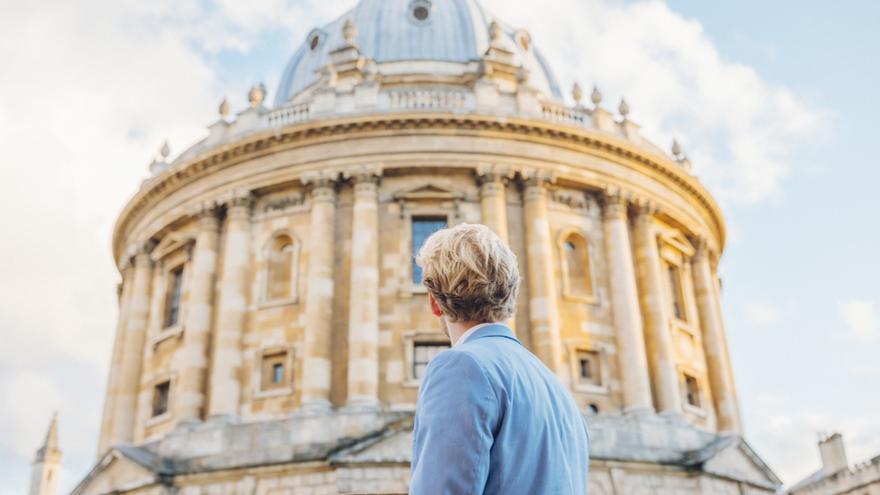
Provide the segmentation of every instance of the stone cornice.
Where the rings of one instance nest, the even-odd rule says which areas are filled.
[[[346,140],[357,134],[361,137],[399,135],[402,131],[461,134],[476,133],[491,137],[504,137],[562,147],[601,156],[619,164],[650,172],[675,185],[694,198],[711,215],[720,246],[724,246],[725,228],[720,208],[705,187],[673,161],[659,153],[605,132],[534,120],[477,115],[431,114],[417,113],[413,114],[384,114],[305,122],[248,136],[236,142],[220,145],[183,163],[179,163],[150,181],[126,204],[115,225],[113,241],[114,253],[118,259],[122,253],[125,237],[133,224],[153,205],[179,189],[219,170],[281,151],[307,145]]]

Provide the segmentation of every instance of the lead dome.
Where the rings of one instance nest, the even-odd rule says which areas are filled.
[[[399,71],[400,62],[411,62],[409,70],[414,72],[437,73],[438,65],[430,62],[447,63],[441,70],[455,72],[465,70],[461,65],[478,62],[490,47],[490,28],[495,21],[501,27],[502,45],[514,54],[514,64],[523,68],[529,76],[529,83],[550,98],[561,99],[562,95],[556,80],[539,49],[533,46],[528,30],[510,28],[486,10],[475,0],[361,0],[355,7],[327,25],[311,30],[291,57],[281,77],[275,96],[275,107],[296,99],[303,91],[321,83],[321,71],[330,61],[330,52],[344,44],[343,26],[347,20],[353,22],[357,29],[356,43],[363,56],[378,63],[380,71],[385,63],[389,70]]]

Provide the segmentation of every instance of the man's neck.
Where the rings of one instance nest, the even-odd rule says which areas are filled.
[[[450,322],[446,321],[447,330],[451,344],[454,346],[462,336],[462,335],[475,326],[485,323],[491,323],[489,322],[474,321],[468,322]]]

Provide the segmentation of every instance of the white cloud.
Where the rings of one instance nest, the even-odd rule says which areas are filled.
[[[844,320],[852,335],[859,339],[868,340],[876,339],[880,334],[880,319],[877,314],[877,309],[873,301],[867,300],[850,300],[840,304],[839,309]]]
[[[839,432],[843,435],[850,464],[874,458],[880,450],[880,439],[877,435],[876,421],[869,411],[853,411],[845,415],[835,415],[813,408],[806,409],[793,407],[793,398],[780,394],[772,396],[757,397],[753,406],[747,413],[747,421],[753,427],[746,432],[747,438],[760,440],[759,452],[786,484],[793,484],[819,469],[821,464],[817,443],[819,433]]]
[[[241,2],[90,0],[75,2],[49,0],[41,2],[5,2],[0,20],[0,132],[0,223],[3,227],[0,258],[0,396],[8,398],[0,414],[0,479],[17,494],[26,491],[29,462],[43,437],[52,410],[59,409],[65,461],[64,485],[72,484],[93,462],[116,312],[115,286],[118,278],[110,252],[110,238],[115,217],[145,175],[148,161],[167,137],[176,151],[196,140],[215,116],[215,109],[224,93],[240,96],[230,101],[243,103],[248,86],[224,88],[216,55],[220,50],[248,51],[261,31],[289,29],[290,36],[304,37],[311,24],[340,6],[312,0],[291,4],[276,0]],[[235,75],[247,79],[260,74]],[[279,72],[286,61],[278,60]]]
[[[146,164],[164,139],[169,138],[175,151],[199,138],[224,92],[231,95],[232,104],[243,103],[246,87],[221,87],[225,69],[216,54],[230,51],[248,53],[264,30],[286,33],[292,49],[311,27],[340,13],[354,2],[260,0],[250,1],[159,0],[148,2],[129,0],[44,1],[40,2],[5,2],[0,20],[0,129],[0,225],[4,225],[0,254],[0,323],[0,397],[17,397],[0,410],[0,479],[24,492],[27,482],[26,467],[44,433],[51,409],[59,409],[67,472],[81,475],[93,459],[116,310],[114,287],[118,278],[110,254],[110,234],[117,214],[146,172]],[[534,9],[534,2],[487,0],[487,4],[506,18],[528,27],[565,81],[598,82],[605,91],[608,107],[624,92],[647,133],[665,145],[675,133],[687,146],[703,177],[727,198],[752,202],[776,193],[787,170],[784,151],[794,138],[815,128],[817,115],[786,90],[766,83],[750,68],[723,60],[697,22],[686,20],[656,1],[625,5],[610,1],[557,0],[551,9]],[[234,74],[233,79],[250,78],[260,74]],[[286,61],[277,60],[278,72]]]
[[[780,311],[775,307],[765,303],[757,301],[750,301],[745,304],[744,309],[746,318],[749,323],[756,327],[772,327],[777,325],[782,321]]]
[[[614,0],[556,0],[545,9],[536,9],[532,1],[485,0],[487,5],[515,25],[526,26],[567,87],[576,79],[583,84],[597,83],[606,95],[605,107],[615,109],[621,95],[625,95],[632,109],[634,119],[645,126],[644,133],[665,148],[675,135],[683,143],[700,176],[723,201],[751,203],[779,194],[782,181],[789,173],[787,152],[798,139],[818,130],[821,115],[794,96],[787,88],[766,82],[750,67],[725,59],[718,51],[700,23],[675,13],[663,2],[656,0],[625,4]]]

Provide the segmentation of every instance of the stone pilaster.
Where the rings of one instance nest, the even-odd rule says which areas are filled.
[[[617,352],[619,360],[624,407],[625,412],[635,414],[653,411],[650,383],[642,319],[639,304],[638,292],[628,225],[627,204],[618,194],[609,194],[602,197],[604,227],[611,291],[612,312],[617,336]]]
[[[128,309],[132,291],[134,267],[128,262],[122,272],[121,292],[119,298],[119,310],[107,385],[97,454],[100,458],[110,445],[114,412],[114,398],[118,388],[121,368]]]
[[[650,207],[640,207],[638,213],[635,228],[637,268],[649,363],[657,410],[667,415],[681,415],[682,405],[678,374],[674,355],[668,303],[657,239],[653,221],[654,213]]]
[[[179,422],[201,421],[205,412],[210,341],[214,300],[214,288],[218,258],[219,238],[219,220],[213,204],[203,208],[198,214],[198,230],[190,269],[188,305],[184,324],[183,343],[179,353],[180,372],[174,404],[176,410],[175,415]]]
[[[120,354],[120,365],[118,369],[118,385],[113,396],[113,406],[110,437],[108,445],[132,442],[135,426],[137,399],[139,392],[145,340],[150,304],[150,288],[153,275],[153,263],[149,256],[149,247],[143,247],[134,257],[132,288],[127,310],[122,350]]]
[[[227,203],[225,242],[223,249],[222,272],[218,281],[220,291],[217,312],[218,316],[214,341],[212,366],[210,376],[210,393],[209,416],[219,419],[234,420],[238,418],[241,389],[240,374],[242,363],[241,339],[246,324],[248,284],[250,265],[251,239],[251,215],[252,199],[249,194],[239,194]]]
[[[379,238],[378,211],[378,175],[374,172],[365,172],[354,175],[354,197],[352,229],[349,313],[348,368],[347,407],[379,408],[379,364],[378,360],[379,334]]]
[[[482,223],[494,231],[505,243],[509,243],[506,197],[506,187],[507,177],[503,170],[496,168],[488,167],[477,169],[477,179],[480,186],[481,215]]]
[[[568,373],[563,372],[560,335],[560,322],[557,291],[553,258],[553,244],[551,238],[547,207],[547,185],[550,179],[539,175],[533,175],[526,178],[524,198],[524,216],[526,243],[527,271],[527,279],[529,291],[529,318],[531,339],[535,354],[565,383],[571,382]]]
[[[334,291],[334,235],[336,208],[336,198],[335,183],[331,178],[319,177],[309,180],[313,185],[311,193],[311,219],[309,239],[308,277],[305,306],[306,325],[305,325],[302,388],[302,406],[304,410],[318,411],[330,409],[331,374],[332,310]]]
[[[709,379],[716,413],[719,432],[732,432],[741,433],[740,415],[732,375],[721,318],[720,304],[716,296],[714,278],[711,267],[709,250],[705,240],[699,240],[697,253],[693,260],[693,277],[704,350],[706,357]]]

